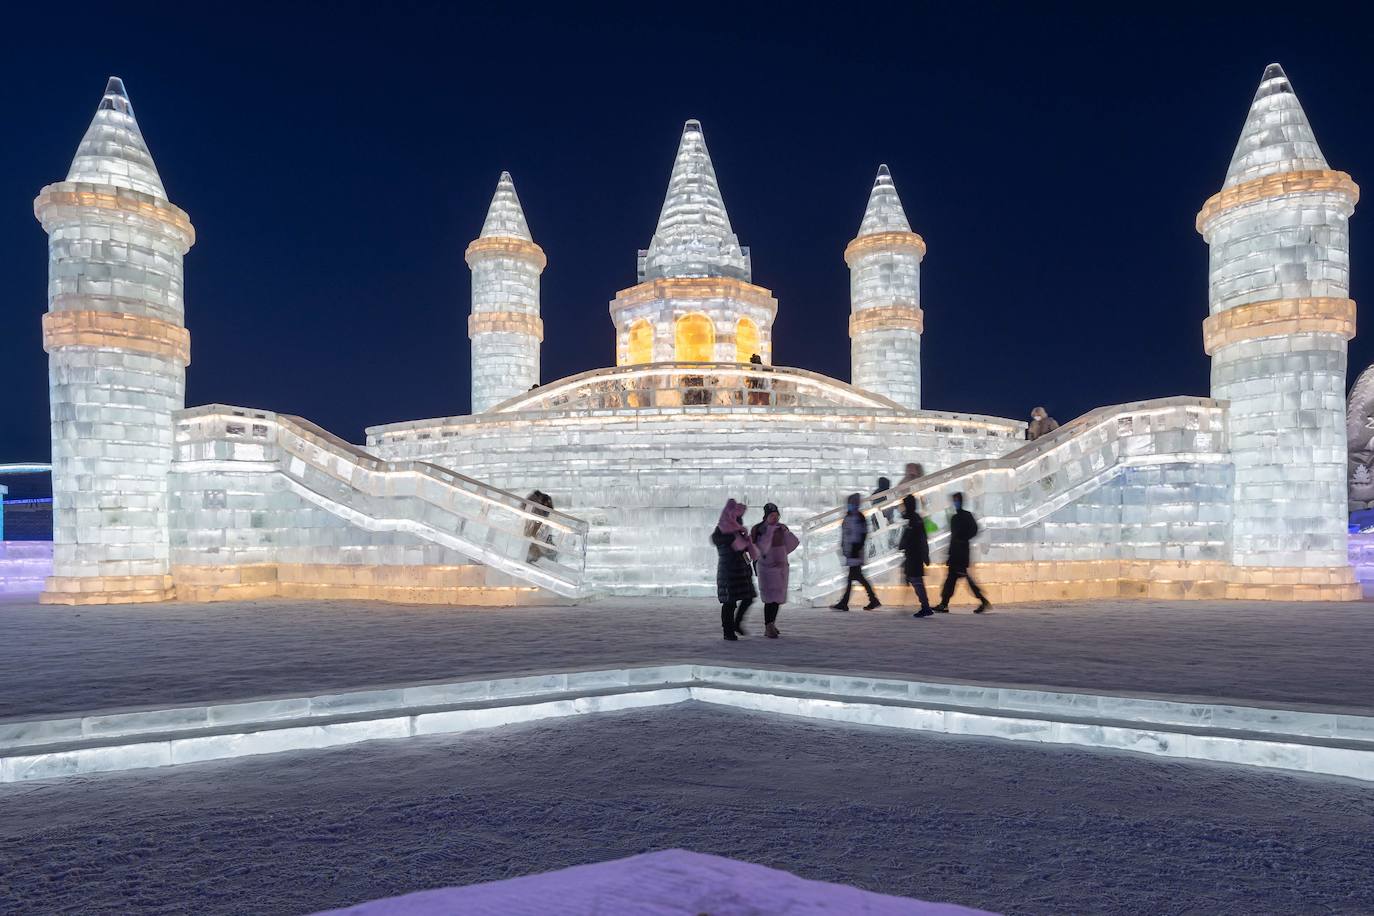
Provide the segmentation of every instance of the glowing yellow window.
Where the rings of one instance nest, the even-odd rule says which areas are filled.
[[[637,364],[653,362],[653,330],[651,325],[647,320],[641,319],[633,323],[629,331],[627,361],[630,365]]]
[[[675,327],[675,359],[679,361],[712,361],[714,357],[714,331],[710,318],[698,313],[694,313],[678,318]]]
[[[761,354],[760,347],[760,339],[758,327],[752,320],[746,317],[739,320],[736,329],[736,362],[748,363],[754,355]]]

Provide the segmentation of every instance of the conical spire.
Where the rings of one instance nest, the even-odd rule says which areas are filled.
[[[857,237],[890,232],[910,232],[911,228],[887,165],[883,164],[879,167]]]
[[[1318,145],[1311,126],[1289,81],[1281,66],[1275,62],[1266,67],[1237,144],[1223,187],[1231,187],[1250,180],[1282,172],[1327,169],[1327,163]]]
[[[741,247],[731,226],[699,121],[689,119],[684,127],[656,230],[647,250],[641,252],[640,279],[693,276],[719,276],[750,280],[748,249]]]
[[[143,192],[163,199],[167,197],[157,170],[134,115],[132,106],[121,79],[110,77],[97,111],[79,146],[66,180],[111,185]]]
[[[532,239],[511,175],[507,171],[502,171],[479,237],[511,237],[528,241]]]

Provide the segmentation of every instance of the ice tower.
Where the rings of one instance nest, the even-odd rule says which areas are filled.
[[[483,413],[497,404],[526,391],[540,381],[540,348],[544,330],[540,314],[540,276],[546,265],[545,252],[533,241],[509,172],[502,172],[479,237],[467,247],[465,257],[472,273],[471,310],[468,326],[471,348],[471,413]]]
[[[1329,169],[1305,114],[1282,68],[1275,63],[1265,69],[1220,192],[1207,201],[1195,222],[1210,248],[1209,316],[1204,323],[1204,349],[1212,358],[1212,396],[1229,401],[1229,443],[1235,469],[1231,552],[1239,587],[1231,595],[1260,597],[1267,586],[1300,586],[1328,597],[1359,597],[1347,559],[1345,387],[1347,342],[1355,333],[1355,304],[1349,297],[1348,222],[1358,198],[1358,189],[1348,174]]]
[[[752,284],[750,256],[733,231],[699,121],[689,119],[684,127],[656,230],[647,249],[638,253],[638,285],[619,292],[609,306],[617,337],[617,365],[672,361],[689,362],[749,362],[756,354],[766,365],[772,361],[771,332],[777,304],[770,291]]]
[[[926,250],[924,240],[912,230],[887,166],[880,165],[857,236],[845,249],[845,260],[850,270],[850,296],[851,380],[855,386],[889,398],[910,409],[920,409],[920,347],[923,322],[919,291],[920,265]]]
[[[196,238],[188,216],[168,200],[121,80],[112,77],[64,181],[43,187],[33,209],[49,238],[48,311],[43,320],[44,349],[48,352],[54,507],[54,567],[41,600],[48,603],[114,603],[165,599],[173,595],[169,563],[168,474],[173,455],[172,413],[184,407],[184,378],[189,359],[189,336],[183,324],[183,257]]]

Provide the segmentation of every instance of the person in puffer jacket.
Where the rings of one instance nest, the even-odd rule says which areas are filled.
[[[847,511],[841,527],[841,554],[848,573],[844,594],[836,604],[831,606],[834,611],[849,611],[848,600],[853,583],[859,582],[867,592],[869,602],[864,609],[871,610],[881,607],[881,603],[863,572],[864,553],[868,532],[868,523],[861,509],[862,496],[858,493],[851,493],[846,500]]]
[[[753,580],[752,561],[757,559],[759,554],[742,521],[747,506],[730,498],[723,509],[710,538],[718,553],[717,580],[717,596],[721,606],[721,623],[725,640],[735,641],[739,635],[747,635],[741,626],[746,612],[756,595]]]

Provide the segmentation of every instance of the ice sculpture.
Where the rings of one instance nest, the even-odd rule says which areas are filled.
[[[544,251],[533,241],[509,172],[502,172],[479,237],[468,246],[465,257],[472,273],[471,310],[468,327],[471,344],[471,412],[481,413],[501,402],[526,391],[539,382],[543,325],[540,315],[540,276],[547,263]]]
[[[1362,372],[1352,387],[1348,397],[1346,409],[1349,499],[1351,510],[1374,508],[1374,365]]]
[[[609,306],[617,336],[616,365],[673,361],[696,362],[746,362],[756,353],[765,365],[772,362],[772,324],[778,306],[770,291],[752,284],[750,255],[733,231],[699,121],[689,119],[684,126],[657,227],[647,249],[638,252],[638,285],[619,292]]]
[[[172,414],[184,406],[184,373],[189,360],[189,336],[184,327],[182,261],[196,237],[187,215],[168,200],[121,80],[111,77],[65,180],[42,188],[33,209],[49,238],[49,300],[43,323],[44,348],[49,353],[54,517],[54,569],[41,600],[51,603],[105,603],[156,600],[170,596],[168,482],[173,447]]]
[[[920,265],[926,251],[925,242],[911,228],[887,166],[880,165],[858,233],[844,252],[851,273],[850,296],[851,377],[854,385],[889,398],[910,409],[920,409],[920,346],[923,322],[919,291]]]
[[[1355,302],[1349,298],[1349,220],[1359,195],[1348,173],[1330,170],[1289,81],[1278,63],[1263,72],[1221,191],[1208,200],[1196,218],[1197,228],[1210,246],[1209,315],[1204,324],[1204,348],[1212,358],[1212,395],[1229,402],[1228,427],[1234,478],[1231,562],[1238,567],[1305,569],[1347,568],[1346,434],[1344,405],[1347,342],[1355,332]]]
[[[1350,176],[1329,169],[1282,69],[1266,69],[1223,187],[1198,214],[1197,226],[1211,248],[1210,315],[1204,323],[1204,348],[1213,360],[1213,399],[1169,398],[1097,409],[1028,445],[1020,421],[920,409],[920,269],[926,246],[912,230],[887,168],[879,169],[858,234],[848,247],[853,385],[773,363],[772,330],[778,302],[752,280],[750,256],[733,231],[699,122],[685,124],[656,230],[639,259],[638,284],[615,295],[616,364],[539,386],[540,280],[546,257],[533,240],[509,174],[502,173],[478,238],[469,245],[473,414],[372,427],[366,448],[350,445],[297,417],[220,405],[182,409],[189,340],[183,321],[181,259],[196,237],[185,213],[169,203],[120,81],[112,79],[65,180],[42,189],[34,206],[50,242],[49,306],[43,336],[50,357],[55,521],[54,569],[43,600],[68,603],[154,600],[284,596],[507,604],[596,595],[712,595],[716,554],[706,538],[726,497],[777,504],[804,542],[793,581],[817,601],[839,580],[834,505],[919,461],[928,474],[874,497],[873,573],[896,567],[895,510],[906,492],[922,497],[937,523],[952,491],[961,490],[985,527],[976,554],[993,601],[1118,595],[1311,599],[1359,597],[1346,554],[1345,356],[1356,313],[1348,292],[1348,222],[1359,193]],[[1352,394],[1350,422],[1367,423],[1368,378]],[[1356,458],[1373,449],[1374,430],[1351,429]],[[1374,494],[1367,461],[1350,470]]]

